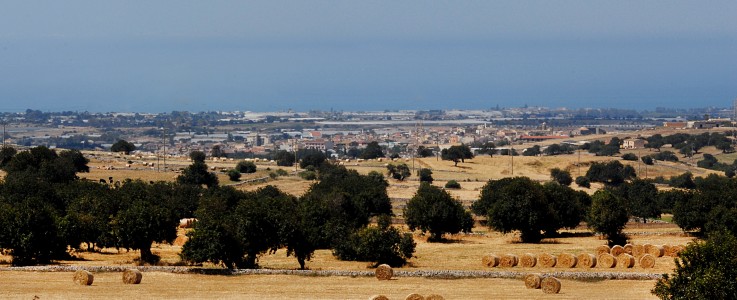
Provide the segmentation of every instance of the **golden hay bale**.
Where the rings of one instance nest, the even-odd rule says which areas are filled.
[[[482,257],[482,263],[484,266],[491,267],[495,267],[499,265],[499,257],[493,254],[487,254]]]
[[[382,264],[377,267],[375,271],[375,275],[378,280],[390,280],[393,275],[393,270],[390,265],[384,264]]]
[[[540,275],[536,274],[526,274],[524,278],[525,286],[529,289],[539,289],[541,288],[541,284],[542,278]]]
[[[613,256],[611,254],[605,253],[600,255],[599,255],[597,259],[599,265],[603,268],[614,268],[617,264],[617,259]]]
[[[436,294],[431,294],[426,297],[425,296],[425,300],[444,300],[444,297],[440,295]]]
[[[514,267],[518,264],[519,260],[517,256],[513,254],[506,254],[501,257],[499,265],[501,267]]]
[[[559,280],[553,277],[546,277],[542,280],[541,284],[541,287],[544,293],[549,294],[558,294],[561,288],[561,284]]]
[[[617,256],[617,263],[616,263],[618,268],[632,268],[635,264],[635,258],[631,255],[624,253]]]
[[[632,255],[635,257],[640,257],[646,254],[644,245],[633,245]]]
[[[526,253],[521,256],[519,266],[529,268],[534,267],[537,263],[537,258],[532,254],[530,253]]]
[[[563,253],[558,256],[558,259],[557,266],[565,268],[574,268],[577,264],[578,261],[576,256],[572,254],[568,253]]]
[[[621,254],[625,253],[624,247],[617,245],[611,247],[610,252],[611,255],[617,257]]]
[[[595,251],[597,257],[601,255],[602,254],[609,254],[610,252],[610,247],[607,245],[601,245],[596,248]]]
[[[679,257],[681,252],[683,251],[685,247],[682,245],[676,245],[671,247],[671,252],[669,256],[674,257]]]
[[[634,245],[632,244],[625,244],[623,247],[625,253],[632,255],[633,255],[633,251]]]
[[[76,284],[88,286],[92,284],[94,280],[94,278],[93,274],[85,270],[79,270],[74,273],[74,275],[73,280]]]
[[[671,253],[673,245],[672,247],[672,245],[664,244],[663,246],[662,244],[664,255],[665,256],[670,256],[669,253]]]
[[[640,267],[645,268],[654,268],[656,260],[653,256],[649,254],[645,254],[639,259],[639,263]]]
[[[383,295],[374,295],[369,298],[369,300],[389,300],[389,298]]]
[[[406,300],[425,300],[425,299],[422,295],[415,293],[411,293],[413,294],[409,294],[405,299]]]
[[[557,264],[557,257],[548,253],[543,253],[539,255],[537,259],[540,266],[550,268],[555,267],[556,263]]]
[[[586,253],[582,253],[577,256],[577,260],[578,260],[577,266],[580,268],[592,268],[596,266],[597,262],[597,261],[596,257],[592,254]]]
[[[128,284],[140,284],[140,283],[142,279],[142,273],[137,269],[128,269],[123,272],[123,283]]]
[[[649,254],[657,258],[658,257],[662,257],[664,253],[664,250],[662,246],[658,245],[656,245],[646,244],[644,247],[646,255],[647,254]]]

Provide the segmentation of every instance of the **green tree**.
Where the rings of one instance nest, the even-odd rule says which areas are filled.
[[[383,264],[388,264],[395,267],[403,266],[413,256],[416,246],[411,233],[401,234],[398,229],[390,226],[391,216],[379,216],[378,226],[370,226],[360,229],[352,234],[336,246],[334,250],[335,256],[342,260],[357,261],[365,261],[374,262],[374,267]]]
[[[89,168],[88,166],[89,160],[83,156],[83,154],[78,150],[67,150],[63,151],[59,154],[59,159],[65,160],[69,163],[74,166],[75,171],[79,173],[89,173]]]
[[[449,160],[454,162],[454,166],[457,166],[458,161],[465,162],[465,159],[471,159],[474,157],[473,154],[468,146],[462,144],[457,146],[452,146],[447,149],[443,149],[441,152],[441,158],[444,160]]]
[[[657,199],[657,189],[654,184],[653,184],[648,181],[635,179],[631,182],[622,184],[614,190],[616,193],[625,200],[627,207],[628,215],[641,218],[644,223],[647,218],[656,218],[660,217],[661,212],[658,206]]]
[[[4,168],[10,161],[17,152],[18,151],[14,148],[10,146],[3,146],[0,150],[0,169]]]
[[[673,273],[664,275],[662,279],[658,281],[651,292],[661,299],[733,299],[737,292],[737,254],[734,250],[737,246],[737,239],[732,235],[726,232],[714,232],[706,241],[690,243],[679,256],[676,260],[676,266]]]
[[[316,150],[308,150],[303,153],[301,153],[300,168],[305,169],[309,167],[318,168],[327,160],[327,156],[323,152]]]
[[[227,174],[230,180],[236,182],[237,182],[240,180],[241,176],[241,172],[237,171],[239,170],[232,169],[230,170],[228,170]]]
[[[453,199],[448,192],[437,187],[433,186],[428,183],[421,183],[419,189],[407,204],[404,210],[405,221],[410,230],[420,229],[423,232],[429,232],[430,234],[428,241],[441,241],[444,233],[470,232],[473,226],[474,221],[470,213],[466,211],[460,201]]]
[[[551,178],[556,182],[562,185],[569,186],[573,181],[572,176],[571,178],[570,172],[563,170],[559,168],[554,168],[550,170]]]
[[[114,196],[119,203],[120,209],[112,221],[112,230],[117,240],[116,246],[134,250],[140,250],[140,262],[154,264],[159,261],[159,256],[151,252],[151,247],[154,242],[165,242],[170,243],[177,237],[177,227],[182,216],[182,208],[176,207],[182,203],[175,196],[173,192],[173,184],[161,182],[149,184],[139,180],[125,182],[120,188],[115,190]]]
[[[595,232],[603,234],[607,238],[609,245],[625,245],[627,238],[622,231],[626,224],[628,218],[625,201],[608,190],[604,189],[596,192],[592,197],[592,203],[587,222],[589,227]]]
[[[461,187],[461,185],[455,180],[449,180],[445,185],[444,187],[447,189],[460,189]]]
[[[642,156],[641,158],[642,162],[646,164],[647,165],[653,165],[654,163],[654,161],[652,157],[650,156]]]
[[[236,170],[241,173],[247,173],[245,174],[251,173],[255,173],[257,169],[257,167],[253,162],[247,161],[240,161],[236,166],[235,170]]]
[[[284,150],[279,150],[274,154],[274,158],[273,158],[276,162],[278,166],[293,166],[295,162],[295,156],[293,152],[289,152]]]
[[[374,159],[378,158],[385,157],[385,155],[381,146],[375,141],[373,141],[368,143],[365,149],[361,152],[360,157],[360,158],[365,159]]]
[[[426,157],[430,157],[434,156],[433,150],[424,146],[420,145],[417,150],[417,156],[422,158]]]
[[[586,177],[593,182],[600,182],[609,185],[617,185],[621,184],[627,180],[636,177],[636,174],[634,168],[628,165],[624,165],[618,161],[611,161],[607,163],[593,162],[586,174]]]
[[[579,176],[575,179],[575,183],[580,187],[589,188],[591,187],[590,182],[590,181],[587,177],[583,176]]]
[[[418,170],[418,175],[419,179],[421,182],[425,182],[432,183],[434,179],[433,179],[432,175],[433,173],[431,169],[425,168],[420,168],[422,169]]]
[[[522,153],[523,156],[538,156],[542,154],[541,148],[539,145],[535,145],[531,147],[524,150]]]
[[[632,153],[627,153],[621,156],[623,160],[633,161],[637,161],[638,159],[637,155],[636,155]]]
[[[127,141],[120,139],[122,140],[119,140],[111,146],[111,152],[124,152],[125,156],[131,154],[129,153],[136,150],[136,146],[134,144]]]
[[[406,164],[402,163],[400,164],[391,164],[387,165],[388,174],[393,178],[397,180],[402,181],[411,175],[411,172]]]
[[[177,178],[177,182],[181,184],[195,185],[198,186],[204,185],[210,188],[218,185],[219,181],[216,174],[209,172],[207,164],[204,162],[204,158],[199,155],[200,151],[193,151],[190,155],[193,160],[192,164],[184,169],[181,174]]]
[[[204,152],[200,151],[191,151],[189,155],[190,158],[193,162],[197,162],[204,163],[206,159],[206,155]]]

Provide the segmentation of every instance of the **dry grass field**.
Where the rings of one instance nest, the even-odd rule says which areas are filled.
[[[72,283],[73,272],[2,272],[3,279],[0,285],[0,297],[7,299],[358,299],[365,300],[376,294],[386,295],[390,299],[404,299],[409,293],[418,293],[423,295],[438,294],[448,299],[656,299],[648,293],[655,281],[634,281],[630,280],[587,282],[563,280],[560,294],[547,295],[540,290],[526,289],[523,280],[507,279],[460,279],[450,280],[415,278],[399,278],[386,281],[378,281],[374,278],[362,277],[312,277],[277,275],[260,275],[226,276],[179,274],[156,272],[144,272],[141,285],[126,285],[122,283],[121,273],[96,273],[92,286],[79,286]]]
[[[0,271],[0,298],[32,299],[36,296],[41,299],[56,298],[128,298],[139,299],[162,298],[192,299],[209,298],[230,299],[366,299],[375,294],[385,294],[391,299],[403,299],[410,293],[441,294],[447,299],[598,299],[628,298],[639,299],[654,298],[648,291],[655,285],[653,280],[592,280],[584,281],[564,280],[560,295],[547,295],[538,290],[528,290],[520,279],[435,279],[402,277],[389,281],[378,281],[374,278],[260,275],[223,276],[145,272],[142,285],[123,285],[119,273],[98,273],[92,286],[84,287],[72,284],[72,273]],[[567,231],[559,238],[547,239],[539,244],[521,244],[515,234],[500,234],[483,227],[475,227],[474,234],[453,236],[447,243],[426,243],[426,237],[416,234],[417,249],[415,256],[403,270],[481,270],[531,272],[583,271],[588,272],[632,272],[658,274],[670,272],[674,266],[673,257],[658,258],[654,269],[643,269],[637,266],[631,269],[605,269],[598,267],[589,270],[556,268],[487,268],[482,266],[480,257],[489,253],[502,254],[547,253],[593,253],[595,247],[606,243],[583,228]],[[432,168],[435,185],[442,186],[449,180],[458,180],[463,188],[448,191],[467,205],[476,199],[487,180],[512,176],[512,157],[496,156],[481,156],[454,167],[452,162],[430,158],[416,159],[413,166]],[[173,181],[178,175],[177,171],[190,163],[184,159],[168,159],[166,172],[146,166],[142,162],[156,162],[155,158],[123,157],[96,152],[90,164],[92,172],[79,175],[90,180],[106,179],[111,176],[116,180],[132,179]],[[579,156],[575,154],[551,157],[514,157],[514,176],[527,176],[540,181],[549,180],[549,169],[556,167],[569,170],[574,177],[579,175]],[[679,228],[669,223],[631,224],[625,229],[634,244],[687,244],[692,238],[682,234]],[[80,260],[58,262],[63,265],[97,266],[106,265],[132,265],[139,252],[111,249],[106,249],[100,253],[81,252],[75,254]],[[336,260],[329,251],[319,250],[307,265],[311,270],[368,270],[365,262],[348,262]],[[302,195],[312,183],[292,175],[257,183],[237,184],[238,189],[252,190],[271,184],[293,195]],[[400,218],[405,199],[411,198],[419,185],[414,175],[402,183],[391,179],[388,193],[394,200],[395,211]],[[648,177],[677,175],[688,170],[700,177],[712,172],[681,163],[657,162],[655,166],[648,166]],[[270,269],[295,269],[299,266],[293,257],[287,257],[283,249],[274,254],[262,256],[259,260],[260,267]],[[164,264],[179,264],[180,245],[157,245],[152,250],[161,257]],[[371,171],[386,173],[385,161],[347,162],[346,166],[365,174]],[[259,162],[257,174],[244,174],[243,180],[267,177],[270,172],[278,168],[273,163]],[[580,174],[585,174],[590,162],[620,159],[581,154]],[[207,161],[208,165],[219,171],[234,167],[237,161]],[[644,177],[644,166],[636,162],[631,162],[640,175]],[[9,257],[0,255],[0,268],[8,265]],[[220,184],[231,184],[226,175],[219,173]],[[598,186],[584,190],[593,193]],[[412,167],[412,161],[401,160]],[[294,169],[284,168],[291,173]]]

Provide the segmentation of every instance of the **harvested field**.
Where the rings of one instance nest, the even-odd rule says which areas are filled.
[[[31,299],[36,296],[41,299],[54,298],[97,299],[104,298],[119,299],[263,299],[367,299],[373,295],[382,294],[391,299],[403,299],[412,292],[423,295],[438,294],[448,299],[604,299],[616,294],[618,298],[656,299],[648,293],[656,281],[652,280],[633,281],[623,280],[588,282],[561,279],[563,288],[558,295],[546,295],[539,290],[526,288],[518,279],[465,279],[447,280],[416,278],[402,278],[380,282],[371,277],[315,277],[280,275],[257,275],[223,276],[146,272],[144,281],[138,285],[127,285],[120,282],[120,273],[97,273],[92,286],[77,286],[71,280],[72,272],[9,272],[2,272],[3,280],[2,298]]]

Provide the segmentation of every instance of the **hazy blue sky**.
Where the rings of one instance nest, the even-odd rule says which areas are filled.
[[[528,105],[583,107],[624,107],[629,108],[729,106],[737,96],[737,1],[591,1],[366,1],[101,1],[25,1],[0,1],[0,111],[18,111],[27,109],[96,111],[247,110],[321,109],[354,110],[385,109],[483,108]]]

